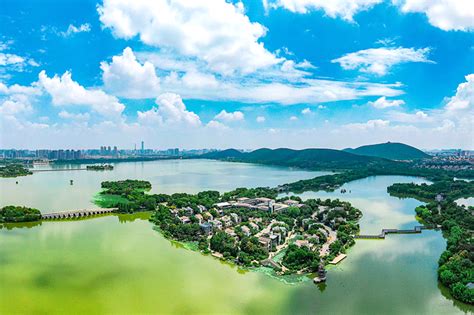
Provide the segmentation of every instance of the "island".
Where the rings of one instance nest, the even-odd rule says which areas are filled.
[[[9,205],[4,207],[0,208],[0,223],[8,223],[29,222],[37,221],[41,220],[41,212],[37,209],[26,207]]]
[[[152,188],[150,182],[134,180],[102,183],[101,202],[107,201],[109,207],[117,207],[119,212],[153,211],[150,221],[156,225],[156,229],[168,239],[185,243],[191,248],[213,256],[248,268],[264,266],[273,269],[276,275],[305,274],[319,273],[314,282],[325,281],[324,265],[331,263],[336,263],[344,258],[346,250],[355,243],[353,238],[359,231],[358,221],[362,215],[361,211],[353,207],[350,203],[337,200],[310,199],[305,201],[296,196],[279,198],[277,188],[240,188],[222,194],[216,191],[204,191],[196,194],[178,193],[170,195],[145,193]]]
[[[86,166],[86,170],[96,171],[113,170],[114,168],[114,166],[110,164],[100,164],[98,165],[88,165]]]
[[[29,169],[22,164],[14,163],[10,163],[12,164],[6,164],[5,166],[1,166],[0,169],[0,177],[14,177],[31,175],[32,173]]]

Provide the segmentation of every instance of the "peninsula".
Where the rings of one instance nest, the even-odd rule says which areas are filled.
[[[324,280],[324,265],[342,259],[346,250],[354,244],[354,237],[359,231],[358,221],[362,215],[361,211],[342,201],[311,199],[303,201],[298,197],[277,198],[277,189],[265,188],[241,188],[222,194],[216,191],[205,191],[195,194],[178,193],[170,195],[144,193],[152,187],[149,182],[128,180],[116,182],[104,182],[101,203],[109,201],[109,206],[115,206],[122,212],[132,212],[150,210],[155,210],[150,219],[164,236],[170,239],[190,244],[191,248],[246,267],[266,266],[273,269],[277,275],[320,273],[316,281]]]

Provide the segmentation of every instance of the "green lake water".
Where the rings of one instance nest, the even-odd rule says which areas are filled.
[[[113,215],[77,221],[46,222],[19,227],[9,226],[0,230],[0,314],[22,313],[47,314],[67,313],[96,314],[134,314],[138,313],[173,314],[456,314],[473,312],[469,306],[453,301],[438,284],[436,277],[437,260],[446,245],[439,231],[427,231],[414,235],[392,235],[381,241],[359,240],[350,251],[347,258],[339,265],[329,270],[327,284],[317,287],[310,281],[289,285],[258,272],[246,272],[207,256],[182,248],[163,238],[147,220],[147,214],[133,215]],[[0,179],[1,204],[23,204],[51,210],[62,210],[90,207],[92,197],[97,191],[102,180],[134,178],[151,180],[156,192],[198,191],[205,189],[227,190],[240,186],[270,186],[302,178],[317,177],[317,173],[244,164],[207,161],[158,161],[154,162],[117,164],[115,171],[99,173],[83,171],[47,172],[19,179],[18,186],[9,179]],[[400,227],[416,225],[413,208],[420,203],[411,199],[400,199],[388,196],[385,188],[393,182],[420,182],[420,179],[405,177],[374,177],[353,182],[345,185],[351,194],[329,193],[306,193],[304,197],[332,197],[348,200],[363,211],[364,217],[361,221],[361,232],[374,232],[386,227]],[[74,179],[74,185],[69,188],[69,179]]]

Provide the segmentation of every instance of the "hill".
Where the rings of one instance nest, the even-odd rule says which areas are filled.
[[[330,149],[314,149],[294,150],[285,148],[273,149],[262,148],[251,152],[241,152],[235,149],[231,149],[205,154],[200,157],[205,158],[241,162],[257,163],[261,164],[297,167],[311,169],[341,169],[350,168],[373,165],[384,165],[394,163],[381,158],[358,155],[343,151]]]
[[[414,147],[401,143],[396,143],[389,142],[380,144],[368,145],[362,146],[354,149],[348,148],[343,151],[363,156],[367,156],[383,158],[393,160],[414,160],[426,158],[430,158],[429,155]]]

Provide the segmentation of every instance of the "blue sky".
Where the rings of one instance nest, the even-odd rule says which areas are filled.
[[[342,148],[377,142],[400,141],[426,149],[459,147],[474,150],[473,118],[474,98],[474,2],[467,0],[348,0],[326,1],[317,0],[191,1],[19,1],[5,0],[0,3],[0,148],[45,148],[71,147],[89,148],[109,144],[129,149],[143,139],[152,148],[180,147],[185,148],[329,147]]]

